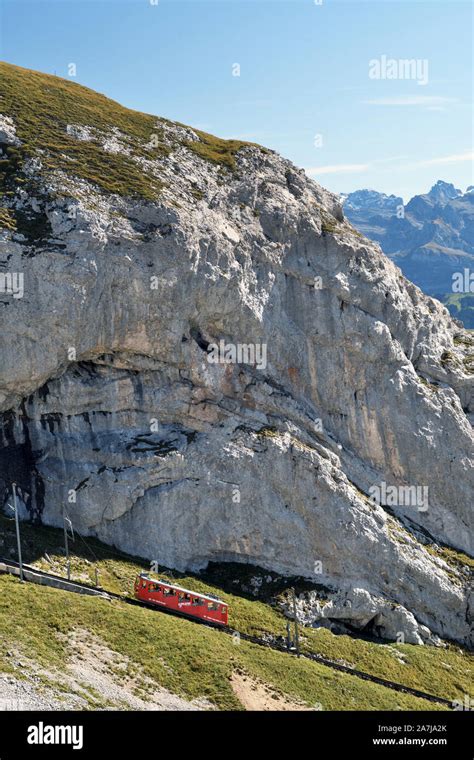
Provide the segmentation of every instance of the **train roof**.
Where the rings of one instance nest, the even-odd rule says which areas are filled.
[[[211,601],[216,601],[228,607],[227,603],[222,600],[218,597],[210,594],[206,594],[181,587],[166,580],[153,578],[147,573],[140,573],[140,577],[144,578],[153,582],[160,583],[176,590],[184,592]]]

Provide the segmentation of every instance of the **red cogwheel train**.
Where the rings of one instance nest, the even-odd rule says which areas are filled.
[[[217,597],[198,593],[170,583],[166,581],[153,579],[147,573],[142,573],[135,579],[135,598],[145,603],[183,615],[187,617],[221,625],[227,625],[228,619],[228,605]]]

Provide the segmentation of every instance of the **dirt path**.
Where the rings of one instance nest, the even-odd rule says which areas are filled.
[[[231,683],[234,693],[246,710],[253,711],[310,711],[316,709],[304,703],[276,693],[269,685],[256,681],[240,671],[236,671],[232,674]]]

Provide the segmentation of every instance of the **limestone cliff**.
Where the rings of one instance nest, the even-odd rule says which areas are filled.
[[[7,498],[12,479],[19,484],[25,517],[60,526],[64,504],[77,530],[169,567],[197,569],[212,561],[249,562],[290,575],[302,575],[334,591],[334,617],[365,626],[375,620],[383,636],[405,631],[408,641],[429,641],[432,633],[469,644],[471,633],[470,580],[466,554],[472,554],[472,337],[453,322],[446,309],[408,282],[375,244],[364,238],[345,221],[339,200],[274,152],[236,141],[224,141],[163,119],[129,111],[78,84],[1,64],[0,145],[2,150],[0,396],[3,413],[0,485]],[[376,493],[393,494],[383,505],[368,497]]]

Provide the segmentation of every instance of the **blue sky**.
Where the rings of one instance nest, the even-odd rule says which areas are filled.
[[[76,80],[130,107],[175,119],[225,137],[239,137],[264,144],[287,156],[325,186],[338,193],[368,187],[407,198],[427,190],[440,177],[463,189],[474,182],[472,171],[472,8],[469,0],[410,0],[322,0],[322,5],[309,0],[159,0],[155,6],[151,0],[0,0],[0,58],[15,64],[68,77],[68,64],[76,63]],[[380,61],[394,59],[397,78],[369,78],[370,61]],[[414,58],[420,67],[414,79],[404,78],[397,61]],[[235,63],[240,65],[240,76],[233,76]]]

